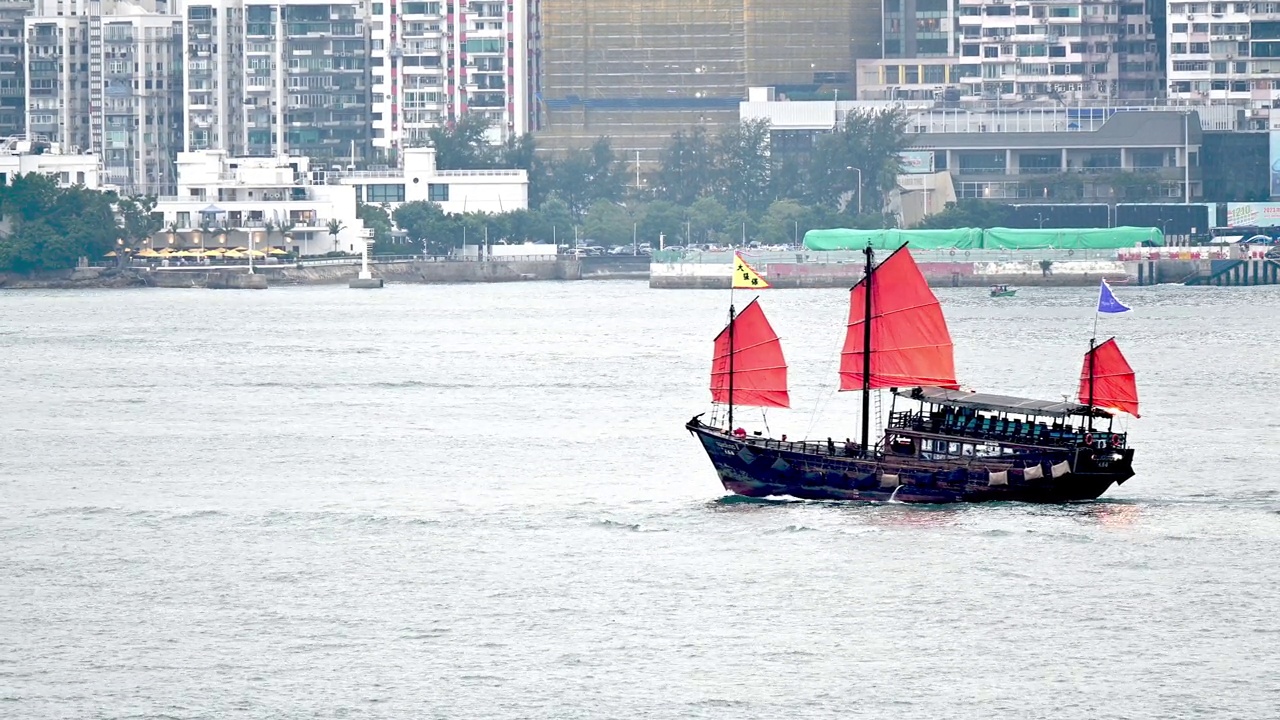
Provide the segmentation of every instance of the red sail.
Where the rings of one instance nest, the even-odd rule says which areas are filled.
[[[952,341],[939,302],[905,246],[892,254],[872,272],[870,389],[932,385],[956,390],[958,384],[955,375]],[[851,291],[849,318],[846,337],[841,356],[840,374],[842,391],[863,389],[864,338],[866,307],[866,282],[864,278]]]
[[[787,385],[787,368],[779,340],[758,303],[753,300],[737,316],[733,322],[732,379],[732,402],[735,406],[790,407]],[[728,403],[730,382],[730,335],[728,326],[715,338],[711,382],[713,402]]]
[[[1140,417],[1135,374],[1113,338],[1086,353],[1080,379],[1078,401],[1083,404],[1125,412],[1136,418]],[[1090,355],[1093,359],[1092,403],[1090,389]]]

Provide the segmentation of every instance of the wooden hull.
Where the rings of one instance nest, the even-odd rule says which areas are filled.
[[[841,442],[832,446],[810,443],[789,443],[756,437],[736,438],[722,430],[704,425],[695,418],[685,426],[701,442],[727,491],[750,497],[790,496],[802,499],[940,504],[944,503],[1006,501],[1057,503],[1097,499],[1111,487],[1132,477],[1132,449],[1093,452],[1088,448],[1048,447],[1010,457],[972,458],[961,461],[887,455],[860,456],[845,453]],[[1038,465],[1045,470],[1042,478],[1024,478],[1021,468]],[[1055,478],[1048,468],[1066,461],[1071,470]],[[991,485],[991,474],[1005,472],[1007,484]]]

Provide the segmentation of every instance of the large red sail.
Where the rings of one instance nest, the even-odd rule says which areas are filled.
[[[1140,417],[1135,374],[1113,338],[1086,353],[1080,379],[1078,401],[1083,404],[1125,412],[1136,418]],[[1090,361],[1091,355],[1093,360],[1092,375],[1092,393],[1090,387]]]
[[[753,300],[737,315],[732,324],[732,402],[734,406],[789,407],[789,397],[787,385],[787,368],[778,336],[772,328],[758,302]],[[730,327],[728,326],[715,338],[711,382],[713,402],[726,403],[730,402]]]
[[[953,345],[939,302],[904,245],[873,270],[871,281],[871,336],[870,389],[924,386],[958,388],[954,366]],[[840,390],[863,390],[864,341],[866,306],[866,279],[851,289],[849,320],[840,363]]]

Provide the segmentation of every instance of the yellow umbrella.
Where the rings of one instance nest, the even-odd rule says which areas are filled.
[[[161,257],[160,253],[156,252],[157,251],[147,248],[137,253],[137,257],[153,258],[154,257]]]
[[[289,253],[288,251],[278,248],[273,247],[268,250],[268,254],[273,255],[288,255]]]
[[[235,250],[230,250],[225,252],[224,257],[231,259],[240,259],[246,257],[245,254]]]
[[[246,253],[251,255],[256,258],[266,257],[266,253],[262,251],[257,250],[253,250]]]
[[[116,257],[118,256],[117,252],[113,250],[113,251],[106,253],[104,257]]]
[[[162,256],[168,256],[174,254],[174,250],[166,246],[157,252]]]
[[[247,250],[248,249],[242,246],[238,246],[238,247],[233,248],[234,251],[239,252],[246,252]]]
[[[197,254],[207,257],[215,257],[221,255],[227,251],[218,249],[213,249]]]
[[[196,257],[200,256],[200,253],[184,249],[177,252],[172,255],[178,257]]]

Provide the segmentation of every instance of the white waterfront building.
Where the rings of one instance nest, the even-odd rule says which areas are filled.
[[[163,215],[165,228],[160,234],[171,244],[205,247],[250,247],[261,251],[273,247],[304,255],[319,255],[334,251],[360,252],[364,225],[356,216],[357,202],[351,186],[314,182],[307,157],[231,157],[218,149],[178,153],[177,166],[178,196],[160,197],[155,210]],[[338,233],[330,233],[332,221]]]
[[[61,187],[80,185],[90,189],[101,190],[115,189],[114,187],[101,185],[101,159],[98,155],[81,153],[64,154],[62,147],[43,138],[32,138],[27,135],[0,139],[0,185],[10,185],[16,176],[31,173],[38,173],[50,176]]]
[[[436,152],[433,147],[409,148],[402,153],[403,168],[394,170],[347,172],[331,176],[329,181],[355,188],[355,197],[368,204],[385,205],[392,210],[405,202],[422,201],[436,202],[447,213],[465,213],[470,212],[501,213],[528,209],[528,173],[524,170],[514,169],[460,170],[439,170],[436,165]]]

